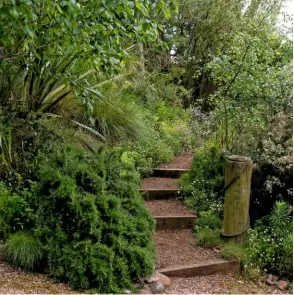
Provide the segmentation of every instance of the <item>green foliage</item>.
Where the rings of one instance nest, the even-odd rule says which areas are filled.
[[[135,41],[148,42],[156,41],[158,34],[158,28],[156,20],[153,16],[157,14],[168,18],[172,11],[176,10],[176,3],[172,1],[159,1],[155,3],[145,0],[139,2],[131,1],[108,2],[86,1],[79,2],[69,1],[54,3],[48,0],[42,1],[32,0],[34,1],[23,1],[17,4],[13,1],[5,1],[0,4],[1,16],[0,42],[4,45],[4,49],[1,53],[1,59],[7,65],[26,60],[30,66],[34,67],[33,58],[36,62],[43,60],[49,61],[53,56],[70,56],[85,63],[91,61],[95,67],[109,73],[114,73],[120,65],[121,60],[128,54],[125,48],[126,41],[131,42]]]
[[[0,183],[0,239],[5,241],[9,236],[9,235],[25,228],[30,228],[32,225],[32,220],[34,216],[33,209],[29,205],[28,200],[31,195],[27,192],[20,194],[13,193],[2,183]]]
[[[258,221],[254,229],[250,233],[250,238],[247,247],[249,258],[249,266],[254,266],[260,269],[270,271],[277,271],[282,276],[286,278],[292,278],[293,260],[292,261],[293,253],[293,244],[292,223],[292,219],[289,215],[289,207],[287,203],[283,202],[277,202],[270,216],[264,218]]]
[[[149,128],[146,127],[144,120],[144,110],[129,97],[121,97],[122,93],[113,85],[112,92],[107,94],[108,101],[114,105],[109,104],[104,101],[98,100],[94,103],[94,107],[93,116],[96,120],[95,125],[97,131],[110,141],[120,141],[133,139],[138,140],[142,139],[148,136]]]
[[[37,270],[43,258],[43,250],[39,242],[33,237],[31,233],[25,232],[20,231],[10,236],[6,242],[4,246],[4,259],[12,265],[16,267],[20,267],[27,271]]]
[[[222,242],[220,235],[220,230],[218,229],[212,229],[205,227],[197,231],[198,232],[196,238],[197,244],[204,247],[210,247],[219,246]]]
[[[121,292],[126,288],[132,288],[132,279],[138,276],[141,277],[152,272],[154,260],[153,247],[151,235],[154,224],[145,207],[137,187],[139,183],[139,174],[135,171],[132,159],[121,150],[104,149],[95,155],[90,157],[80,150],[72,147],[57,150],[53,155],[41,156],[38,173],[39,179],[35,192],[38,197],[36,200],[37,214],[34,234],[45,250],[50,274],[56,278],[68,282],[73,288],[88,288],[95,289],[102,293]]]
[[[284,40],[276,34],[269,31],[269,29],[264,29],[253,35],[249,33],[244,34],[240,33],[235,36],[230,49],[226,55],[222,54],[215,56],[213,60],[207,65],[210,75],[213,79],[214,83],[217,87],[217,90],[211,97],[215,110],[214,124],[219,131],[218,140],[225,144],[226,149],[232,151],[241,150],[244,142],[239,139],[254,128],[264,128],[269,122],[274,115],[283,110],[291,109],[292,86],[291,82],[292,72],[292,68],[290,64],[290,59],[286,62],[279,57],[285,55],[284,45]]]
[[[201,98],[200,104],[205,108],[207,95],[211,93],[208,88],[211,84],[211,80],[205,69],[207,64],[217,56],[220,55],[227,56],[235,36],[239,33],[246,34],[247,32],[254,34],[266,27],[270,27],[271,31],[276,22],[276,17],[279,13],[279,9],[282,1],[272,1],[262,0],[249,3],[245,0],[218,0],[214,1],[198,0],[180,0],[180,11],[178,15],[174,15],[171,20],[167,23],[165,39],[174,49],[174,53],[178,65],[184,69],[184,73],[178,77],[183,85],[188,89],[193,88],[193,100],[199,103],[199,98]]]
[[[243,268],[242,274],[246,277],[250,279],[255,280],[260,279],[261,274],[262,274],[261,270],[255,267],[249,267],[247,266],[244,270]]]
[[[227,243],[223,245],[220,252],[222,257],[228,260],[231,260],[242,261],[246,260],[246,252],[244,247],[240,245],[232,243]]]
[[[197,244],[202,246],[205,247],[212,247],[220,245],[222,242],[220,235],[220,231],[222,224],[222,223],[221,219],[217,216],[215,212],[209,211],[205,212],[203,211],[201,212],[200,213],[200,217],[196,219],[195,225],[196,237]]]
[[[181,179],[181,182],[186,205],[194,209],[198,212],[206,211],[210,211],[214,212],[218,215],[222,216],[222,205],[223,199],[222,190],[224,186],[224,175],[223,171],[224,167],[224,160],[222,154],[217,146],[203,145],[200,149],[196,150],[194,156],[192,166],[189,172],[183,175]]]
[[[200,217],[198,217],[195,223],[195,228],[197,232],[197,229],[205,228],[216,229],[221,229],[222,225],[222,221],[214,212],[208,211],[206,212],[204,211],[200,213]]]

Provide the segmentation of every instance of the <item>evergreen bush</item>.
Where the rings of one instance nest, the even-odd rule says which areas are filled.
[[[37,206],[36,228],[34,233],[46,252],[49,273],[54,277],[63,281],[67,281],[73,288],[87,288],[94,289],[100,293],[118,293],[127,288],[132,289],[132,280],[137,277],[141,277],[152,272],[154,263],[154,252],[152,240],[153,220],[149,215],[144,205],[143,200],[137,189],[139,182],[139,174],[136,172],[131,158],[121,150],[105,149],[93,156],[89,156],[79,149],[69,146],[55,152],[49,156],[42,155],[39,162],[39,181],[35,189]]]

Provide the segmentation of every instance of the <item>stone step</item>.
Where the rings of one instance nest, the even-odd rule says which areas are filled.
[[[175,168],[177,169],[167,168],[157,168],[153,170],[153,172],[152,176],[155,177],[175,178],[179,178],[182,174],[189,171],[189,169],[183,169]]]
[[[189,216],[153,216],[153,217],[156,221],[156,229],[184,229],[193,228],[194,223],[196,219],[196,217],[195,215],[191,215]]]
[[[139,191],[142,195],[145,200],[160,199],[169,199],[176,198],[180,197],[181,191],[182,190],[176,189],[146,189],[148,190],[143,189],[139,189]]]
[[[163,274],[170,277],[189,277],[209,275],[217,273],[234,272],[240,272],[240,263],[236,261],[215,260],[217,261],[209,261],[205,263],[198,264],[184,265],[179,266],[160,269],[158,271]]]

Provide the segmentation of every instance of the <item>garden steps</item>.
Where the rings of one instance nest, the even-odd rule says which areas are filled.
[[[195,213],[191,210],[187,208],[178,200],[153,200],[149,201],[145,201],[145,205],[150,213],[156,221],[156,229],[185,229],[192,228],[195,221],[196,217]]]
[[[210,275],[218,273],[235,272],[240,272],[240,263],[223,260],[220,256],[219,252],[212,249],[200,247],[196,245],[195,235],[192,230],[195,221],[197,217],[193,211],[184,206],[182,202],[177,199],[180,197],[181,192],[179,184],[179,178],[181,174],[189,171],[192,161],[192,155],[176,156],[172,163],[167,164],[163,164],[158,168],[154,170],[152,177],[142,179],[139,190],[143,195],[147,209],[156,221],[156,232],[154,236],[156,247],[156,269],[160,272],[171,277],[179,277],[186,278],[190,277]]]
[[[179,179],[172,178],[158,177],[148,177],[150,178],[145,178],[141,180],[141,184],[139,190],[142,194],[144,198],[144,199],[148,200],[149,199],[165,199],[176,198],[180,196],[179,181]]]

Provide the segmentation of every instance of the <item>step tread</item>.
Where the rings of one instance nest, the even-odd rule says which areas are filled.
[[[182,201],[175,199],[169,199],[167,200],[155,200],[145,201],[145,205],[152,216],[164,216],[166,217],[171,216],[175,217],[176,216],[191,216],[195,215],[195,211],[194,211],[190,209],[185,206],[184,205]]]
[[[140,188],[146,190],[177,190],[180,188],[179,183],[179,179],[172,178],[154,177],[148,177],[150,178],[145,178],[141,179]]]
[[[153,237],[154,241],[156,245],[156,269],[163,269],[173,267],[180,265],[196,264],[203,263],[207,261],[218,260],[222,259],[219,252],[209,248],[205,248],[200,246],[196,244],[196,236],[191,227],[190,229],[160,229],[156,231]]]

